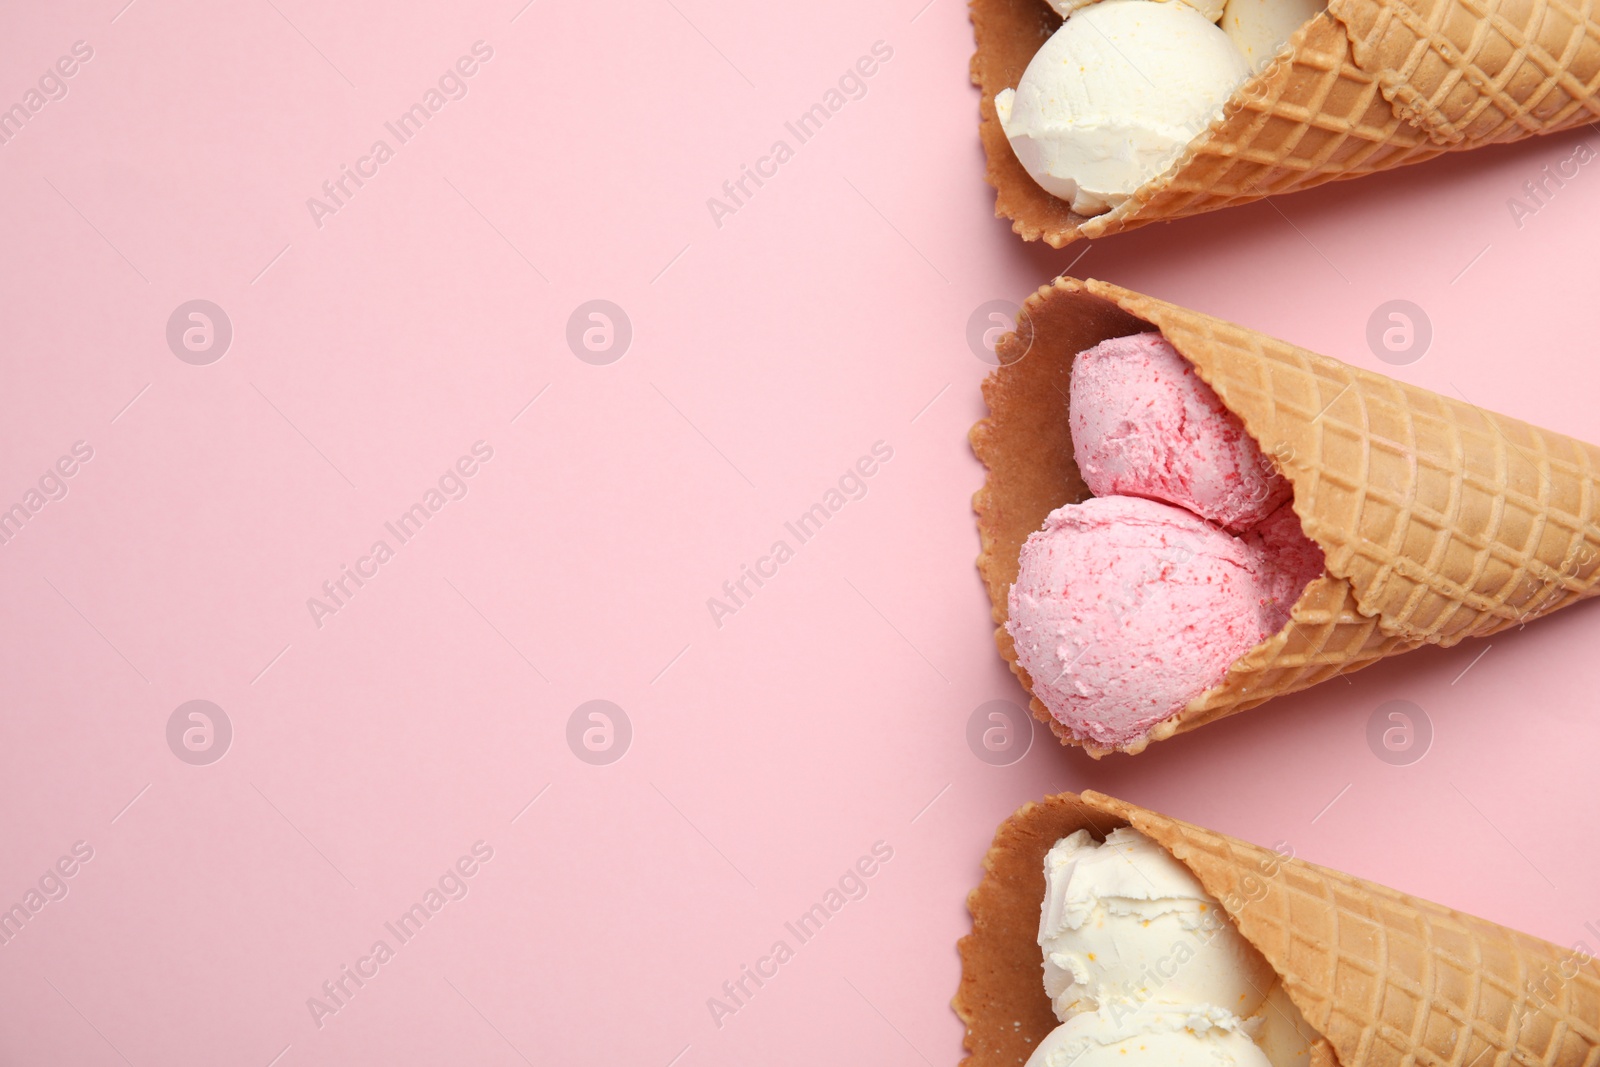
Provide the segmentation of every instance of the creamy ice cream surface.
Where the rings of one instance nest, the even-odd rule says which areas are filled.
[[[1307,585],[1325,571],[1324,551],[1305,534],[1293,503],[1293,486],[1191,364],[1157,331],[1110,339],[1076,354],[1071,371],[1068,418],[1074,463],[1092,497],[1057,508],[1023,544],[1007,602],[1006,629],[1033,693],[1078,742],[1127,750],[1210,688],[1224,682],[1241,656],[1284,628]]]
[[[1074,11],[1034,56],[1016,88],[996,94],[994,103],[1002,126],[1021,164],[1041,186],[1086,216],[1110,210],[1173,163],[1193,138],[1203,131],[1250,69],[1230,38],[1194,7],[1181,0],[1103,0]]]
[[[1215,23],[1222,17],[1225,7],[1225,0],[1175,0],[1175,2],[1183,2],[1196,9],[1209,21]],[[1077,11],[1099,1],[1100,0],[1048,0],[1050,7],[1064,19],[1070,16]]]
[[[1284,48],[1292,34],[1305,22],[1326,8],[1326,0],[1227,0],[1219,26],[1233,42],[1253,71],[1259,70]]]
[[[1256,1014],[1245,1022],[1246,1031],[1253,1030],[1255,1042],[1267,1056],[1274,1067],[1308,1067],[1311,1056],[1311,1048],[1319,1036],[1292,1002],[1280,983],[1275,983],[1266,1000]]]
[[[1151,1013],[1139,1019],[1118,1023],[1102,1013],[1085,1013],[1076,1016],[1047,1035],[1027,1061],[1026,1067],[1278,1067],[1234,1024],[1222,1024],[1177,1013]]]
[[[1088,488],[1097,496],[1117,494],[1149,497],[1178,505],[1233,531],[1245,530],[1266,518],[1291,496],[1290,484],[1191,365],[1158,331],[1110,339],[1078,354],[1073,362],[1068,419],[1076,462]]]
[[[1059,1018],[1065,1020],[1077,1012],[1101,1010],[1116,1018],[1159,1005],[1198,1011],[1210,1006],[1241,1020],[1259,1011],[1276,977],[1269,964],[1240,934],[1187,868],[1148,838],[1130,829],[1117,829],[1101,845],[1084,830],[1058,841],[1045,858],[1046,891],[1038,940],[1044,955],[1044,983]]]
[[[1182,508],[1139,497],[1104,496],[1057,508],[1022,546],[1018,575],[1009,592],[1007,629],[1035,694],[1076,737],[1106,746],[1125,745],[1188,704],[1195,696],[1223,680],[1233,661],[1271,634],[1279,575],[1253,546]]]
[[[1321,548],[1304,534],[1300,521],[1291,502],[1282,505],[1243,536],[1244,543],[1260,552],[1267,576],[1267,603],[1263,604],[1264,627],[1270,632],[1276,632],[1286,624],[1293,606],[1310,582],[1325,572],[1325,555]]]
[[[1038,937],[1044,960],[1044,985],[1061,1024],[1031,1054],[1026,1067],[1308,1067],[1311,1047],[1318,1037],[1287,996],[1270,964],[1239,932],[1226,912],[1181,862],[1139,831],[1124,827],[1112,831],[1102,843],[1083,829],[1057,841],[1044,858],[1045,890]]]

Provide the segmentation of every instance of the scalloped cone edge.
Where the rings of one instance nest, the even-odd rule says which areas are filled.
[[[1002,364],[982,385],[990,414],[970,430],[972,447],[988,475],[973,499],[982,543],[977,564],[990,596],[998,649],[1031,696],[1032,684],[1005,629],[1007,600],[1022,544],[1052,509],[1090,496],[1073,462],[1067,408],[1074,354],[1109,338],[1157,328],[1196,369],[1293,485],[1295,510],[1306,533],[1324,549],[1328,568],[1293,605],[1288,625],[1235,661],[1222,681],[1127,746],[1115,749],[1075,738],[1035,696],[1029,707],[1064,743],[1080,745],[1097,758],[1115,750],[1136,754],[1148,745],[1423,645],[1448,646],[1530,621],[1600,592],[1600,448],[1322,356],[1239,326],[1104,283],[1061,277],[1033,293],[996,350]]]
[[[1297,30],[1279,55],[1239,87],[1207,128],[1168,169],[1107,214],[1083,217],[1035,183],[1016,158],[994,112],[993,97],[1002,89],[1016,87],[1029,61],[1061,21],[1043,0],[969,0],[976,45],[969,72],[980,91],[980,132],[997,216],[1011,219],[1016,234],[1060,248],[1080,238],[1092,238],[1420,162],[1440,154],[1574,128],[1600,119],[1600,28],[1591,6],[1529,0],[1336,0]]]
[[[1313,1047],[1312,1067],[1513,1067],[1593,1067],[1600,1059],[1600,965],[1553,944],[1347,874],[1314,865],[1093,792],[1060,794],[1024,805],[1000,826],[983,861],[984,877],[967,899],[973,929],[957,943],[962,975],[952,1006],[966,1027],[964,1067],[1020,1067],[1057,1022],[1043,988],[1037,930],[1044,891],[1043,856],[1057,840],[1083,828],[1101,839],[1116,827],[1131,826],[1155,841],[1189,869],[1276,971],[1289,997],[1324,1040]]]

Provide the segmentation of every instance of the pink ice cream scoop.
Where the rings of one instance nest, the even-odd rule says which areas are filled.
[[[1291,503],[1286,503],[1241,537],[1247,547],[1260,554],[1269,578],[1268,591],[1270,602],[1262,607],[1269,634],[1275,632],[1287,623],[1291,609],[1309,583],[1324,572],[1325,560],[1323,550],[1305,535]]]
[[[1234,416],[1159,332],[1110,339],[1077,355],[1071,375],[1069,421],[1076,463],[1090,491],[1099,497],[1117,494],[1154,498],[1176,504],[1231,530],[1241,531],[1264,519],[1291,496],[1291,488]]]
[[[1273,606],[1286,582],[1258,548],[1181,508],[1139,497],[1108,495],[1057,508],[1021,550],[1019,574],[1010,592],[1008,630],[1037,697],[1080,739],[1108,746],[1125,745],[1223,679],[1232,662],[1283,624]]]

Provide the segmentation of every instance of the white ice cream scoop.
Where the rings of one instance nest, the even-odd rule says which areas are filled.
[[[1224,0],[1178,0],[1190,4],[1210,21],[1215,23],[1222,16],[1224,8]],[[1063,18],[1067,18],[1078,10],[1101,0],[1047,0],[1050,6]]]
[[[1206,128],[1251,69],[1228,36],[1192,6],[1178,0],[1102,0],[1073,13],[1033,57],[1016,88],[996,94],[994,103],[1002,126],[1021,164],[1046,191],[1070,203],[1079,214],[1090,215],[1110,210],[1175,162],[1187,144]]]
[[[1244,57],[1252,70],[1259,70],[1284,48],[1292,34],[1304,23],[1326,7],[1326,0],[1227,0],[1220,26]]]
[[[1191,1015],[1146,1012],[1136,1019],[1117,1021],[1102,1011],[1077,1015],[1048,1034],[1028,1059],[1026,1067],[1273,1067],[1268,1059],[1245,1034],[1231,1024]]]
[[[1275,1067],[1309,1067],[1311,1048],[1320,1037],[1290,999],[1280,982],[1275,984],[1258,1013],[1244,1025],[1247,1030],[1255,1027],[1254,1040]]]
[[[1114,1019],[1161,1010],[1216,1011],[1239,1019],[1255,1014],[1278,979],[1270,965],[1239,933],[1218,903],[1207,894],[1191,872],[1156,843],[1133,829],[1115,829],[1102,845],[1082,830],[1058,841],[1045,858],[1046,889],[1038,940],[1044,954],[1044,984],[1058,1017],[1065,1021],[1077,1013],[1097,1011]]]

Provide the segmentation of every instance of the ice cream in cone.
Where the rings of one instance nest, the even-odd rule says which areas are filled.
[[[1600,448],[1299,349],[1264,335],[1103,283],[1060,278],[1033,295],[997,351],[1001,364],[983,387],[991,414],[972,429],[972,443],[989,476],[975,498],[982,544],[978,565],[991,597],[1000,651],[1034,697],[1032,711],[1066,742],[1083,745],[1092,755],[1129,751],[1427,643],[1445,646],[1521,624],[1600,591]],[[1222,679],[1137,735],[1110,741],[1067,728],[1041,700],[1007,625],[1024,542],[1057,510],[1092,496],[1075,460],[1068,410],[1074,356],[1102,341],[1159,331],[1268,457],[1292,489],[1292,513],[1324,558],[1324,572],[1302,588],[1281,628],[1233,658]]]
[[[1107,208],[1103,196],[1062,197],[1029,175],[1039,160],[1022,160],[1002,124],[1029,64],[1062,22],[1047,0],[970,0],[977,45],[970,72],[981,92],[981,132],[999,216],[1010,218],[1018,235],[1060,247],[1069,243],[1425,160],[1440,154],[1582,126],[1600,119],[1600,21],[1590,7],[1515,0],[1334,0],[1300,26],[1270,61],[1249,57],[1255,72],[1235,85],[1218,108],[1208,107],[1180,151],[1161,153],[1161,169]],[[1130,46],[1119,45],[1117,59],[1133,55]]]
[[[1415,1064],[1580,1066],[1600,1059],[1600,968],[1580,945],[1569,950],[1424,900],[1091,792],[1053,796],[1024,806],[1000,826],[984,862],[984,878],[968,899],[973,931],[958,943],[963,972],[953,1006],[966,1027],[964,1067],[1011,1067],[1025,1063],[1058,1029],[1040,951],[1047,854],[1077,833],[1101,841],[1120,831],[1133,831],[1175,860],[1223,910],[1230,926],[1270,968],[1272,980],[1313,1033],[1308,1062],[1315,1067],[1398,1067]],[[1281,1059],[1273,1034],[1257,1030],[1257,1043]],[[1203,957],[1186,958],[1185,967],[1199,966]]]

